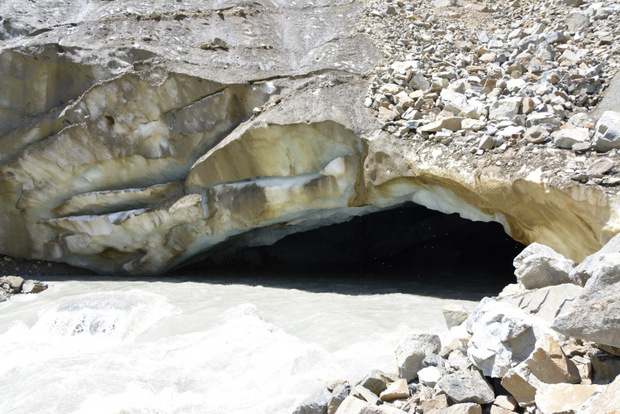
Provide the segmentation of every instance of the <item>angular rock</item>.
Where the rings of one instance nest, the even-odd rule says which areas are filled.
[[[396,350],[396,359],[399,376],[406,379],[409,382],[417,378],[417,374],[423,367],[422,362],[428,354],[437,353],[441,350],[441,344],[439,336],[432,334],[410,334],[401,340]]]
[[[564,306],[577,298],[583,291],[582,287],[572,283],[558,285],[515,293],[510,295],[502,295],[498,300],[504,302],[510,303],[529,313],[545,320],[549,325],[562,310]]]
[[[489,110],[489,119],[494,120],[506,120],[504,119],[512,120],[519,113],[520,105],[521,107],[522,98],[516,97],[512,97],[510,98],[504,98],[499,100],[492,104]]]
[[[620,398],[617,397],[620,395],[620,375],[610,384],[604,387],[600,393],[592,396],[592,397],[584,402],[577,412],[580,414],[589,414],[614,413],[612,414],[620,413]]]
[[[460,117],[451,117],[447,118],[444,118],[440,120],[433,122],[427,124],[417,129],[421,133],[428,132],[435,132],[440,131],[443,129],[447,129],[451,131],[457,131],[461,129],[461,123],[464,118]]]
[[[594,141],[594,147],[596,151],[602,152],[606,152],[612,149],[620,148],[620,112],[610,111],[605,111],[595,126]]]
[[[380,399],[383,401],[390,402],[397,399],[409,398],[409,390],[407,382],[405,379],[399,379],[388,386],[380,395]]]
[[[494,406],[500,407],[506,410],[513,411],[514,411],[518,408],[518,404],[514,397],[505,395],[497,395],[493,403]]]
[[[3,278],[2,278],[8,285],[10,290],[15,293],[20,293],[22,289],[22,287],[25,281],[22,277],[18,276],[7,276]]]
[[[590,136],[590,131],[585,128],[567,128],[556,131],[551,134],[555,146],[560,148],[571,149],[575,144],[587,142]]]
[[[335,414],[383,414],[383,412],[377,407],[368,403],[357,398],[352,396],[348,396],[340,405]]]
[[[448,329],[450,329],[455,326],[461,325],[467,318],[469,314],[466,308],[462,305],[447,305],[442,308],[442,312]]]
[[[570,274],[574,266],[574,262],[570,261],[549,247],[538,243],[532,243],[527,247],[514,259],[513,264],[515,267],[515,274],[520,283],[527,289],[532,289],[568,283],[572,282]]]
[[[587,282],[582,293],[577,299],[566,305],[553,322],[553,328],[566,335],[616,347],[620,346],[620,300],[620,253],[601,254],[599,262],[595,263],[589,271],[591,277]]]
[[[392,110],[382,107],[379,108],[379,113],[378,118],[380,122],[388,122],[392,121],[398,117],[398,113]]]
[[[361,385],[356,385],[358,386],[353,387],[350,395],[361,399],[365,401],[374,406],[378,404],[379,400],[379,395],[375,394]]]
[[[478,369],[482,371],[484,375],[499,378],[504,376],[510,368],[525,360],[535,348],[536,340],[546,335],[555,336],[557,335],[541,320],[510,304],[499,302],[489,298],[484,298],[467,320],[467,328],[472,334],[467,351],[470,359]]]
[[[447,408],[444,412],[444,414],[482,414],[482,409],[480,405],[475,403],[462,403],[460,404],[455,404]]]
[[[429,399],[423,400],[420,405],[422,412],[426,414],[443,414],[448,407],[449,404],[447,396],[445,394],[441,394]]]
[[[587,168],[587,174],[596,177],[601,177],[605,174],[609,173],[615,167],[615,163],[611,160],[607,158],[603,158],[596,161]]]
[[[445,372],[438,368],[433,366],[429,366],[421,369],[418,373],[419,382],[429,387],[434,387]]]
[[[461,124],[461,128],[465,130],[478,131],[482,129],[487,126],[486,122],[476,119],[467,118],[462,120]]]
[[[522,363],[528,368],[530,373],[546,384],[565,383],[579,383],[581,379],[577,368],[573,362],[567,358],[559,344],[552,337],[544,337],[536,342],[536,348],[528,358]]]
[[[606,261],[604,258],[607,254],[616,253],[620,253],[620,233],[610,239],[600,250],[586,257],[575,269],[576,279],[577,277],[583,286],[594,274],[598,274],[602,271],[601,266],[607,266]]]
[[[349,396],[350,390],[350,386],[346,386],[345,384],[338,384],[333,390],[327,404],[327,414],[335,414],[337,410],[345,399]]]
[[[492,388],[477,370],[474,370],[463,373],[459,373],[447,375],[441,378],[437,384],[446,394],[450,399],[456,403],[464,403],[468,402],[482,404],[487,404],[493,402],[495,395]]]
[[[566,16],[566,23],[569,30],[574,32],[582,30],[587,27],[588,27],[589,23],[589,18],[587,14],[583,12],[579,11],[573,11]]]
[[[330,398],[332,394],[325,388],[323,388],[314,395],[315,396],[310,397],[296,408],[293,412],[293,414],[325,414],[327,411],[327,405]]]
[[[501,381],[501,385],[514,397],[520,406],[527,406],[534,403],[537,390],[536,385],[540,385],[538,382],[534,382],[534,386],[529,379],[529,372],[524,371],[523,366],[519,366],[518,368],[511,368],[504,376]]]
[[[386,389],[388,384],[390,381],[388,377],[384,372],[376,370],[366,375],[358,384],[374,393],[374,394],[378,395]]]
[[[542,414],[563,414],[568,412],[572,412],[582,404],[596,392],[602,391],[602,387],[595,385],[567,384],[550,384],[543,387],[536,393],[535,402]]]

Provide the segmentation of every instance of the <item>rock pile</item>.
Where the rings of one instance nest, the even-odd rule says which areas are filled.
[[[365,102],[366,106],[374,108],[385,130],[402,139],[427,141],[462,147],[479,157],[490,151],[500,153],[519,143],[535,154],[553,147],[583,153],[593,151],[607,156],[588,168],[581,165],[571,165],[564,171],[577,181],[616,186],[620,179],[614,175],[620,138],[620,107],[591,117],[588,113],[600,99],[600,93],[611,81],[620,64],[620,46],[614,40],[620,36],[620,2],[548,1],[523,1],[461,4],[455,1],[418,1],[373,2],[366,8],[367,22],[365,32],[375,38],[389,57],[386,64],[377,68],[377,73]]]
[[[26,294],[29,293],[38,293],[47,289],[47,284],[34,280],[26,280],[19,276],[2,276],[0,279],[0,302],[7,300],[12,295],[22,293]]]
[[[602,249],[577,266],[548,247],[536,244],[529,245],[514,261],[517,283],[510,285],[496,298],[484,298],[461,325],[452,327],[442,346],[439,336],[428,334],[413,334],[403,338],[396,351],[397,374],[389,374],[378,371],[372,372],[357,383],[337,382],[322,391],[321,397],[300,405],[295,414],[429,413],[472,414],[477,413],[508,414],[518,412],[549,414],[570,413],[614,413],[620,411],[620,288],[620,235],[614,238]],[[452,316],[453,309],[445,313]]]

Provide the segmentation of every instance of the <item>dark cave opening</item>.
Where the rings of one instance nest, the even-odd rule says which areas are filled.
[[[392,208],[353,218],[349,221],[287,236],[272,245],[224,251],[177,271],[176,275],[195,275],[228,283],[246,283],[316,290],[334,290],[338,284],[347,293],[356,293],[357,287],[370,289],[374,292],[395,291],[405,293],[413,291],[419,293],[422,285],[427,294],[457,297],[467,296],[475,290],[475,298],[497,294],[505,285],[515,282],[512,260],[525,247],[509,237],[500,224],[470,221],[455,214],[445,215],[410,202]]]

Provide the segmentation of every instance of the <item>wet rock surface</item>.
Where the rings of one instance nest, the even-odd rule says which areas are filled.
[[[606,321],[613,324],[614,317],[606,316],[604,309],[594,312],[580,308],[580,312],[587,315],[588,323],[594,325],[592,329],[576,324],[573,332],[558,331],[553,318],[536,316],[542,309],[527,298],[540,296],[547,297],[552,292],[571,291],[569,285],[554,285],[552,280],[543,278],[551,285],[528,289],[521,285],[521,289],[505,289],[500,296],[481,301],[463,324],[452,328],[447,336],[441,340],[441,350],[436,345],[434,335],[416,334],[405,337],[395,352],[395,366],[400,374],[371,373],[357,383],[336,413],[342,414],[375,413],[477,413],[488,412],[496,414],[523,413],[612,413],[620,410],[620,401],[616,395],[620,373],[620,360],[618,348],[610,345],[609,331],[620,332],[620,327],[614,326],[594,334],[601,326],[592,321]],[[401,362],[404,344],[411,344],[415,338],[418,354],[424,354],[423,367],[412,379],[402,378]],[[577,301],[575,297],[597,279],[594,275],[583,289],[577,281],[572,285],[577,291],[567,295],[565,301],[549,299],[546,305],[548,315],[557,315],[556,320],[563,320],[564,308]],[[613,239],[593,257],[609,256],[617,247],[617,239]],[[592,274],[597,271],[596,261],[592,257],[581,265],[581,271]],[[378,392],[384,393],[397,387],[404,392],[389,399],[379,398]],[[606,288],[598,290],[598,294],[614,299],[617,289]],[[599,299],[602,307],[614,311],[614,300]],[[534,261],[531,265],[543,272],[549,265],[543,261]],[[347,387],[338,389],[338,398],[342,399]],[[535,251],[545,251],[539,245]]]
[[[100,273],[149,274],[165,272],[228,247],[271,244],[289,234],[348,220],[354,216],[408,201],[475,220],[500,222],[513,238],[524,243],[539,242],[576,262],[596,251],[619,230],[616,196],[618,155],[615,147],[615,107],[607,98],[606,111],[593,111],[618,67],[617,33],[619,10],[617,2],[572,4],[561,2],[376,2],[336,1],[323,4],[270,1],[196,4],[183,2],[59,2],[29,3],[24,11],[12,1],[1,4],[0,63],[5,100],[0,107],[0,252],[14,257],[67,263]]]

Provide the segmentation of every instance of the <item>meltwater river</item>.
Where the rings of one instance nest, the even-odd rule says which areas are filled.
[[[291,276],[282,278],[186,278],[127,280],[117,278],[99,278],[47,279],[51,289],[37,295],[18,295],[0,305],[0,413],[140,413],[287,414],[331,379],[342,378],[354,381],[373,369],[395,372],[394,350],[399,339],[409,332],[447,332],[441,310],[447,303],[460,303],[470,308],[484,293],[477,283],[463,283],[376,278],[298,277]]]

